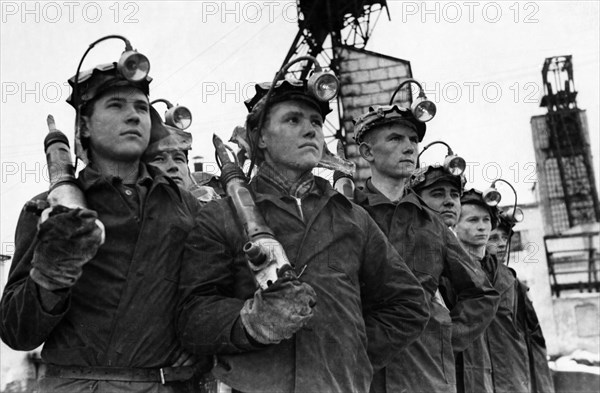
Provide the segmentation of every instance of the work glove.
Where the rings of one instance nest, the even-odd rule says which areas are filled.
[[[81,275],[83,265],[93,258],[103,241],[103,230],[96,224],[97,213],[88,209],[72,209],[64,208],[58,209],[54,207],[48,218],[39,225],[37,236],[38,242],[34,252],[32,263],[33,267],[30,272],[30,277],[40,286],[51,291],[72,287]]]
[[[197,185],[193,185],[189,190],[196,199],[203,205],[204,205],[213,200],[221,199],[220,195],[211,187],[209,186]]]
[[[296,280],[280,280],[275,283],[265,290],[257,290],[252,298],[246,301],[240,313],[242,323],[247,333],[256,341],[263,344],[275,344],[285,339],[289,339],[313,317],[313,308],[316,303],[316,293],[310,285]]]

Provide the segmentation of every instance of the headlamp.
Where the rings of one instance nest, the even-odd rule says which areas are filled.
[[[447,155],[444,160],[444,168],[453,175],[458,176],[462,175],[466,168],[466,163],[463,158],[456,155]]]
[[[327,72],[323,71],[316,58],[312,56],[301,56],[284,65],[275,76],[266,95],[265,102],[265,107],[267,107],[274,89],[278,81],[285,79],[285,75],[292,65],[301,61],[308,61],[315,65],[314,71],[307,81],[306,85],[309,93],[319,101],[326,102],[331,100],[336,97],[339,90],[340,83],[336,76],[331,72]]]
[[[522,222],[524,218],[524,214],[521,208],[517,207],[516,210],[513,206],[513,208],[509,208],[506,212],[506,215],[511,216],[515,222]]]
[[[493,200],[497,199],[496,206],[500,201],[501,197],[499,192],[496,188],[496,183],[500,181],[505,183],[512,189],[515,198],[513,207],[506,212],[512,217],[515,222],[521,222],[524,217],[523,211],[517,207],[517,193],[512,184],[505,180],[501,178],[495,180],[491,183],[490,188],[484,194],[484,199],[488,198],[489,200]]]
[[[425,146],[417,158],[417,162],[420,156],[430,147],[436,144],[442,144],[446,146],[448,150],[443,165],[445,170],[451,174],[457,176],[459,176],[463,174],[466,168],[466,161],[461,157],[455,154],[454,153],[451,148],[448,144],[442,141],[434,141]]]
[[[75,93],[78,86],[80,69],[85,58],[91,49],[97,44],[105,40],[112,39],[112,38],[121,39],[125,44],[125,50],[122,54],[117,65],[117,69],[126,80],[133,82],[139,82],[148,76],[150,65],[148,58],[142,54],[134,50],[133,49],[129,41],[125,37],[118,35],[109,35],[92,42],[82,57],[79,64],[75,75],[74,86],[74,92],[73,97],[79,97]]]
[[[310,93],[311,94],[320,101],[329,101],[337,96],[339,89],[339,81],[335,75],[331,72],[315,71],[310,77],[307,82],[307,87]]]
[[[130,50],[126,49],[122,54],[117,65],[119,71],[128,81],[137,82],[142,80],[149,74],[150,66],[148,58],[144,55],[134,50]]]
[[[437,111],[436,105],[432,101],[428,100],[420,83],[414,79],[408,78],[401,82],[392,95],[390,100],[389,105],[392,105],[394,101],[396,95],[405,84],[413,83],[417,85],[419,89],[419,94],[411,106],[411,110],[416,119],[422,122],[426,122],[432,119],[435,115]]]
[[[428,100],[424,94],[422,94],[415,100],[411,106],[411,109],[414,115],[419,121],[426,122],[432,119],[435,115],[437,110],[435,105],[432,101]]]
[[[503,198],[502,197],[499,191],[493,186],[484,191],[483,194],[483,199],[485,203],[489,206],[497,206],[501,200]]]
[[[167,110],[165,113],[165,124],[184,130],[190,127],[192,122],[192,116],[191,112],[187,107],[176,105],[175,106],[169,101],[165,99],[158,99],[151,101],[151,105],[158,102],[162,102],[166,104]]]

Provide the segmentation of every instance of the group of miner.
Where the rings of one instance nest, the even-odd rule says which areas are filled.
[[[0,337],[14,350],[30,351],[43,345],[38,392],[292,392],[315,393],[337,392],[554,393],[544,339],[527,288],[506,263],[516,214],[491,205],[480,190],[466,189],[465,177],[441,165],[418,167],[419,146],[427,129],[411,110],[399,104],[373,106],[355,120],[352,134],[362,157],[370,165],[371,177],[349,195],[337,191],[333,182],[312,174],[325,154],[324,120],[331,111],[330,101],[315,94],[307,80],[290,77],[257,85],[255,95],[245,102],[248,113],[243,128],[236,129],[235,139],[250,164],[247,176],[254,204],[288,257],[294,273],[260,288],[245,251],[247,238],[227,190],[218,177],[190,171],[188,153],[192,145],[192,134],[162,118],[150,101],[150,76],[131,78],[116,61],[79,72],[68,81],[74,90],[67,101],[76,110],[75,154],[84,165],[75,181],[87,205],[75,208],[50,203],[47,191],[31,199],[48,203],[42,213],[23,208],[16,227],[14,256],[0,305]]]

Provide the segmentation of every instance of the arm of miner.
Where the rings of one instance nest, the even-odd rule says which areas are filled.
[[[371,218],[367,216],[365,234],[366,238],[361,271],[361,295],[368,342],[368,354],[372,365],[375,372],[385,367],[397,353],[405,348],[419,337],[428,322],[430,314],[424,291],[416,278],[380,229]]]
[[[452,291],[455,295],[455,303],[451,306],[452,330],[452,345],[455,352],[463,351],[488,327],[497,311],[499,300],[499,294],[490,283],[481,267],[473,261],[462,247],[454,234],[449,229],[445,228],[444,235],[446,247],[444,274],[448,277],[447,282],[452,287]]]
[[[33,350],[42,344],[47,338],[50,333],[61,320],[69,309],[71,290],[67,289],[55,291],[46,290],[34,282],[30,275],[34,253],[38,242],[36,236],[39,217],[32,213],[23,210],[20,215],[15,233],[15,249],[7,283],[5,287],[0,305],[0,336],[7,345],[16,350]]]
[[[520,312],[524,313],[525,325],[526,333],[535,343],[541,347],[546,348],[545,339],[542,332],[538,317],[532,302],[528,295],[529,288],[518,279],[518,289]]]
[[[178,311],[178,332],[184,348],[197,354],[236,353],[264,348],[265,346],[255,341],[245,332],[240,316],[245,301],[244,297],[252,297],[255,286],[242,250],[243,242],[227,198],[219,201],[212,201],[203,208],[197,216],[195,226],[186,239],[180,281],[180,300]],[[241,296],[242,288],[253,288]]]

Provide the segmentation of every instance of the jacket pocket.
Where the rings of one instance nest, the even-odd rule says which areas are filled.
[[[344,274],[345,278],[355,285],[358,281],[358,274],[361,263],[363,240],[357,236],[362,232],[356,224],[345,222],[333,226],[328,233],[323,233],[322,238],[327,241],[324,243],[323,252],[327,260],[328,267],[333,270]],[[370,261],[362,261],[364,264]]]
[[[439,340],[437,347],[439,353],[441,365],[445,381],[448,384],[456,384],[455,361],[452,345],[452,323],[448,309],[434,300],[430,303],[432,315],[431,316],[430,323],[435,325],[438,331],[438,335],[437,336]]]
[[[442,352],[441,354],[443,366],[444,374],[447,383],[455,385],[456,384],[456,380],[455,363],[451,340],[452,336],[452,323],[441,323],[441,348]]]

